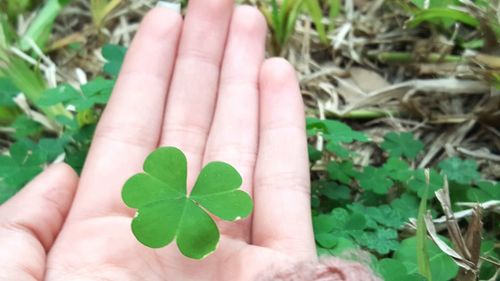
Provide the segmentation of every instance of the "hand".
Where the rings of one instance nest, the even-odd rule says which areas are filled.
[[[33,246],[33,252],[24,251],[17,261],[20,270],[40,280],[45,266],[45,280],[254,280],[257,274],[272,264],[287,263],[296,260],[315,258],[315,248],[311,224],[308,165],[303,106],[294,69],[283,59],[271,59],[264,61],[266,26],[263,16],[253,7],[233,7],[233,0],[191,0],[185,20],[171,9],[155,8],[146,16],[129,50],[111,99],[100,121],[69,213],[61,231],[57,234],[71,201],[72,195],[65,195],[65,200],[58,201],[48,193],[45,207],[31,205],[46,215],[27,213],[20,222],[9,218],[11,231],[26,234],[25,248]],[[215,253],[201,261],[190,260],[179,253],[175,243],[158,250],[149,249],[138,242],[129,228],[135,211],[126,207],[120,197],[122,185],[132,175],[141,171],[144,158],[157,146],[175,146],[184,151],[188,159],[188,188],[192,186],[203,165],[214,160],[225,161],[237,168],[243,178],[243,189],[252,195],[255,207],[252,217],[236,223],[218,222],[222,234],[219,246]],[[54,170],[49,170],[32,184],[46,180],[55,192],[63,192],[55,187],[74,186],[75,176],[68,172],[65,180],[54,180]],[[0,211],[14,213],[16,208],[23,208],[22,195],[43,191],[30,188],[8,203]],[[45,262],[45,250],[49,254]]]

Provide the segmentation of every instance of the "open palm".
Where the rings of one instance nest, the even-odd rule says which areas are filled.
[[[46,220],[56,220],[43,227],[15,222],[13,228],[34,229],[33,240],[39,241],[38,252],[48,252],[47,257],[38,257],[42,265],[34,261],[27,276],[44,276],[46,280],[252,280],[267,267],[297,260],[314,258],[315,254],[310,216],[308,167],[303,107],[297,81],[293,69],[286,61],[279,59],[264,60],[266,25],[264,18],[256,9],[248,7],[233,7],[233,0],[191,0],[185,20],[171,9],[156,8],[146,16],[129,50],[111,99],[101,119],[70,210],[59,234],[57,233],[69,206],[60,207],[59,216],[46,215]],[[255,206],[252,216],[236,223],[218,222],[222,234],[219,246],[215,253],[200,262],[183,257],[174,243],[160,250],[149,249],[138,242],[129,228],[135,210],[127,208],[120,198],[122,186],[131,175],[141,171],[144,158],[158,146],[175,146],[185,151],[188,161],[188,188],[192,187],[202,165],[215,160],[228,162],[239,171],[243,179],[242,189],[252,195]],[[55,185],[74,181],[71,172],[65,171],[66,180],[58,180]],[[22,254],[27,260],[30,255],[28,246]],[[11,208],[15,202],[10,202],[3,208]]]

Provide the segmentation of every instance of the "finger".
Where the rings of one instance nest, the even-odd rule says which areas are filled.
[[[75,205],[69,217],[86,217],[109,214],[127,214],[131,211],[125,207],[120,198],[120,190],[128,177],[141,170],[142,164],[148,153],[157,146],[161,127],[166,93],[173,67],[182,21],[180,14],[166,8],[156,8],[147,14],[142,23],[127,54],[123,67],[109,103],[99,123],[88,158],[83,171],[79,191],[75,199]]]
[[[46,252],[50,249],[62,226],[72,202],[77,185],[78,177],[72,169],[65,164],[59,164],[50,167],[31,182],[16,195],[0,207],[0,264],[0,280],[43,280]]]
[[[174,146],[180,149],[185,153],[188,160],[188,187],[192,186],[201,166],[203,153],[214,111],[220,68],[230,20],[233,9],[233,0],[190,0],[181,38],[175,69],[167,103],[161,145],[166,146]]]
[[[257,151],[258,121],[258,75],[264,56],[265,48],[266,24],[265,19],[257,9],[246,6],[242,6],[235,9],[231,24],[230,31],[222,68],[217,106],[206,149],[204,159],[205,164],[212,161],[224,161],[234,166],[241,173],[243,180],[242,189],[251,194],[253,183],[253,174]],[[249,220],[245,220],[240,224],[220,224],[222,233],[230,236],[249,240]]]
[[[259,149],[256,168],[254,194],[255,204],[252,240],[254,244],[274,249],[289,255],[311,258],[315,256],[315,250],[311,219],[310,204],[310,194],[307,149],[303,103],[294,70],[284,59],[270,59],[264,63],[260,76],[260,87],[261,91],[260,104],[260,126]]]

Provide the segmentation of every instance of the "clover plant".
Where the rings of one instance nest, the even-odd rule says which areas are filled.
[[[223,220],[234,221],[247,217],[252,212],[253,204],[249,195],[239,189],[243,181],[237,170],[227,163],[219,162],[211,162],[202,169],[190,194],[187,196],[187,160],[182,151],[173,147],[164,147],[156,150],[147,157],[144,164],[144,172],[132,176],[125,184],[122,191],[122,197],[127,206],[137,209],[137,213],[132,222],[132,232],[141,243],[152,248],[161,248],[175,240],[181,253],[190,258],[197,259],[202,259],[214,252],[217,247],[220,237],[218,228],[210,213]]]

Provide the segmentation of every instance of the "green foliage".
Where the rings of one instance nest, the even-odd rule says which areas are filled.
[[[462,160],[458,157],[453,157],[443,161],[439,163],[438,167],[441,169],[444,174],[446,174],[449,180],[454,181],[461,184],[469,184],[476,181],[480,178],[480,174],[477,171],[478,167],[476,162],[472,160]]]
[[[82,85],[80,91],[77,90],[67,83],[55,88],[47,90],[38,101],[37,105],[41,107],[50,107],[61,103],[66,106],[70,105],[74,106],[76,111],[80,112],[92,108],[96,105],[102,105],[106,104],[110,97],[111,91],[114,86],[114,81],[108,80],[101,78],[96,78],[96,79],[84,85]]]
[[[5,77],[0,77],[0,106],[15,106],[15,104],[13,100],[16,95],[20,92],[17,88],[12,82],[11,80]]]
[[[62,8],[70,2],[70,0],[60,1],[62,0],[47,0],[44,5],[33,22],[31,23],[23,37],[22,37],[20,42],[20,46],[22,50],[27,50],[31,48],[29,41],[32,40],[39,48],[43,49],[50,36],[50,33],[53,25]]]
[[[14,100],[15,96],[20,92],[14,84],[13,84],[11,80],[5,77],[0,77],[0,125],[8,124],[16,120],[17,115],[17,111],[15,107],[15,103]]]
[[[490,200],[500,200],[500,183],[498,182],[492,182],[484,181],[477,184],[478,188],[469,188],[467,191],[467,196],[471,202],[484,202]]]
[[[426,239],[425,242],[430,263],[430,269],[433,281],[446,281],[450,280],[456,276],[458,271],[458,267],[452,259],[438,248],[432,241]],[[403,264],[406,268],[408,274],[413,274],[418,273],[417,252],[416,253],[417,241],[416,237],[411,237],[402,241],[400,247],[394,254],[393,258]]]
[[[458,34],[454,36],[455,45],[465,49],[479,49],[486,52],[497,48],[500,37],[500,27],[496,13],[497,8],[494,2],[486,0],[465,1],[453,0],[433,0],[429,1],[417,0],[412,0],[413,6],[403,4],[411,15],[406,24],[407,27],[412,28],[425,26],[439,32],[434,34],[445,34],[448,36],[452,35],[455,26],[465,30],[476,30],[478,36],[471,37]],[[457,56],[446,56],[452,58],[461,59]],[[492,81],[493,86],[496,83]]]
[[[51,162],[64,152],[64,146],[69,140],[63,137],[58,139],[42,139],[37,143],[25,138],[20,139],[10,147],[9,155],[0,155],[0,189],[7,192],[0,195],[0,204],[7,200],[19,190],[23,186],[35,176],[42,171],[47,162]]]
[[[403,182],[407,182],[414,174],[414,171],[411,170],[409,164],[403,160],[402,160],[398,158],[390,157],[382,167],[383,173],[386,173],[388,177],[395,181]]]
[[[276,52],[279,53],[281,52],[283,46],[287,43],[295,28],[295,24],[304,0],[283,0],[281,4],[282,5],[278,4],[277,0],[270,0],[271,4],[271,9],[263,8],[262,10],[268,21],[268,23],[273,33],[273,44]]]
[[[391,187],[392,187],[394,183],[388,176],[382,168],[376,168],[372,166],[369,166],[364,168],[363,172],[359,174],[357,178],[361,187],[366,190],[375,192],[377,194],[386,194]]]
[[[472,49],[482,52],[488,53],[498,48],[498,43],[500,39],[500,26],[498,22],[497,10],[499,10],[494,1],[482,0],[466,1],[452,0],[433,0],[429,1],[419,0],[411,0],[411,6],[405,1],[397,1],[409,15],[406,25],[407,28],[430,31],[435,36],[446,36],[453,39],[456,51],[460,54],[464,49]],[[431,61],[436,60],[442,62],[463,62],[465,58],[462,56],[431,53],[426,58]],[[392,57],[397,62],[408,61],[410,62],[415,61],[411,54],[402,52],[399,57],[395,52],[382,57]],[[491,73],[489,78],[493,86],[495,86],[495,74]],[[458,32],[454,34],[455,30],[468,31],[466,32]],[[475,34],[473,36],[465,34]]]
[[[6,12],[9,17],[14,18],[18,15],[21,14],[27,10],[32,6],[35,1],[31,0],[3,0],[5,1],[0,2],[0,6],[1,10]]]
[[[100,29],[103,25],[107,16],[119,5],[121,4],[122,0],[91,0],[90,3],[90,8],[93,22],[94,26],[98,29]]]
[[[385,150],[393,157],[397,157],[404,156],[409,159],[413,159],[423,150],[424,145],[421,141],[413,139],[413,134],[409,133],[404,133],[388,132],[384,137],[384,141],[381,146]]]
[[[417,257],[418,273],[424,277],[429,281],[432,281],[432,274],[430,268],[430,263],[429,256],[426,243],[427,235],[427,228],[425,223],[425,219],[427,210],[427,199],[430,187],[430,174],[429,170],[425,170],[424,174],[426,178],[425,181],[426,181],[424,190],[419,208],[417,220],[416,241],[416,253]]]
[[[329,163],[327,168],[330,179],[335,180],[336,180],[341,183],[345,184],[349,184],[352,180],[352,178],[356,176],[357,174],[355,170],[353,168],[353,163],[348,161],[342,162],[335,162],[333,161]]]
[[[341,4],[341,0],[330,0],[326,1],[316,0],[285,0],[281,1],[273,0],[261,1],[270,5],[261,5],[261,10],[266,17],[270,28],[272,32],[272,45],[276,53],[280,54],[290,39],[294,32],[297,19],[300,14],[303,13],[311,17],[315,27],[319,39],[321,43],[325,44],[329,43],[328,32],[333,31],[335,26],[334,21],[340,15]],[[331,23],[329,27],[325,26],[323,21],[327,14]],[[329,8],[324,9],[323,7]]]
[[[341,185],[335,182],[327,181],[318,181],[316,187],[322,188],[320,189],[321,195],[322,195],[333,201],[348,201],[351,197],[351,191],[349,187],[344,185]]]
[[[416,6],[421,9],[436,8],[440,8],[447,7],[450,5],[454,5],[459,3],[459,1],[457,0],[432,0],[428,1],[424,0],[411,0],[412,3]]]
[[[340,15],[341,11],[341,0],[329,0],[329,3],[328,1],[330,11],[329,12],[329,19],[331,23],[330,24],[329,28],[330,30],[334,30],[335,26],[335,22],[336,18]]]
[[[364,133],[352,130],[349,126],[339,121],[333,120],[321,120],[314,118],[306,118],[307,125],[308,135],[313,135],[319,132],[323,133],[326,140],[336,143],[351,143],[354,141],[367,142],[369,139]]]
[[[37,174],[42,171],[42,167],[46,160],[46,156],[39,150],[33,142],[32,142],[25,139],[12,145],[9,151],[9,155],[0,156],[0,177],[4,183],[13,190],[17,190],[30,180]]]
[[[417,198],[414,194],[408,193],[403,193],[400,197],[391,201],[390,205],[393,209],[395,211],[399,213],[401,217],[405,219],[406,220],[410,218],[417,218],[418,202]]]
[[[369,139],[364,133],[352,130],[349,126],[341,122],[334,120],[321,120],[314,118],[307,118],[306,122],[307,124],[307,132],[309,136],[313,136],[317,134],[321,134],[327,141],[327,145],[326,147],[328,151],[333,153],[341,158],[349,158],[353,154],[342,145],[347,144],[354,142],[354,141],[365,142],[369,141]]]
[[[495,241],[491,240],[482,240],[481,246],[480,253],[482,257],[487,257],[489,260],[498,261],[500,260],[500,250],[497,242],[496,244],[497,238]],[[485,261],[480,269],[480,280],[493,280],[493,277],[496,273],[499,267],[491,262]]]
[[[18,188],[14,188],[8,184],[3,180],[0,180],[0,204],[4,203],[18,192]],[[1,170],[2,161],[0,156],[0,168]]]
[[[315,162],[321,159],[322,155],[323,154],[311,145],[308,144],[308,155],[311,162]]]
[[[313,224],[316,235],[316,240],[322,248],[333,249],[336,244],[327,245],[339,238],[350,241],[351,249],[356,247],[356,244],[381,254],[386,254],[398,248],[399,244],[397,240],[398,236],[397,229],[403,225],[404,221],[400,214],[389,206],[385,205],[378,207],[367,207],[357,204],[347,206],[349,209],[339,208],[334,209],[329,213],[320,215],[313,217]]]
[[[386,281],[398,281],[402,280],[411,281],[426,281],[427,279],[421,275],[417,273],[409,274],[407,269],[403,263],[399,261],[394,259],[387,258],[380,260],[377,264],[377,270],[384,279]]]
[[[447,27],[452,25],[453,23],[458,22],[474,27],[478,27],[480,23],[477,19],[466,12],[459,10],[447,7],[448,8],[431,8],[427,9],[417,12],[411,20],[407,22],[408,27],[413,28],[425,22],[429,22]]]
[[[103,71],[107,74],[113,77],[117,77],[121,68],[127,49],[125,47],[117,45],[108,44],[103,47],[102,52],[103,57],[108,61],[104,66]]]
[[[82,170],[98,118],[111,93],[115,81],[97,78],[84,85],[78,90],[67,84],[61,85],[55,88],[46,90],[44,83],[38,72],[32,70],[22,61],[10,58],[9,67],[0,69],[0,87],[0,123],[6,122],[13,130],[9,137],[16,141],[11,146],[8,154],[0,156],[0,204],[15,194],[18,190],[57,158],[63,159],[78,172]],[[47,133],[46,128],[30,117],[23,115],[16,108],[13,98],[22,92],[26,97],[29,104],[37,108],[58,128],[56,136],[53,131]],[[124,55],[105,55],[114,65],[108,69],[118,72],[121,65],[120,59]],[[121,48],[122,53],[126,50]],[[70,108],[71,112],[65,109]]]
[[[317,30],[321,42],[326,43],[328,42],[325,25],[324,25],[322,21],[323,19],[323,13],[319,0],[305,0],[305,3],[308,11],[316,27],[316,32]]]
[[[381,205],[374,207],[368,207],[364,205],[359,203],[356,203],[348,206],[348,208],[352,211],[363,215],[367,222],[367,226],[374,229],[382,226],[394,229],[398,229],[404,225],[404,224],[410,217],[403,214],[395,209],[391,206],[387,205]]]
[[[423,198],[426,188],[427,184],[426,179],[425,172],[422,168],[414,171],[414,177],[409,181],[408,186],[409,189],[417,193],[419,197]],[[425,196],[428,198],[434,198],[434,192],[442,188],[444,184],[444,178],[437,172],[433,169],[430,169],[429,173],[430,177],[429,186],[429,193]]]
[[[180,250],[185,256],[195,259],[203,259],[215,250],[219,241],[220,234],[214,220],[209,216],[209,212],[223,220],[234,221],[247,217],[251,213],[253,206],[250,196],[239,189],[242,182],[241,176],[231,165],[221,162],[211,162],[203,168],[189,196],[186,192],[187,170],[187,161],[182,151],[172,147],[164,147],[156,150],[147,157],[144,164],[144,173],[136,174],[127,181],[122,191],[123,200],[130,207],[139,210],[132,223],[132,230],[137,239],[146,246],[153,248],[164,247],[175,239]]]
[[[412,2],[418,9],[413,16],[407,23],[409,27],[413,28],[425,22],[444,27],[450,27],[455,23],[462,23],[474,27],[478,27],[479,23],[478,19],[461,9],[456,8],[462,6],[459,0],[434,0],[430,1],[418,0],[412,0]]]
[[[11,57],[8,59],[2,59],[0,51],[0,62],[4,61],[5,65],[0,64],[0,77],[3,77],[2,85],[7,87],[1,91],[6,91],[8,100],[13,101],[10,99],[21,92],[29,99],[35,101],[39,98],[46,87],[44,79],[39,71],[31,69],[32,68],[19,58]]]
[[[17,138],[33,136],[37,136],[41,134],[43,130],[43,127],[37,122],[31,119],[26,116],[23,115],[18,117],[12,125],[12,128],[16,129],[15,130],[15,135],[13,135]]]
[[[413,161],[423,149],[423,143],[409,133],[389,132],[379,147],[387,153],[389,157],[384,159],[385,153],[372,157],[370,164],[360,165],[351,146],[357,147],[361,145],[376,146],[364,133],[353,130],[346,124],[335,120],[322,120],[307,118],[307,132],[311,142],[317,144],[319,135],[323,141],[323,152],[310,147],[311,165],[324,165],[324,170],[313,174],[312,190],[313,222],[318,254],[323,255],[339,255],[343,252],[359,249],[368,251],[380,260],[374,263],[374,268],[387,280],[450,280],[456,276],[458,270],[456,264],[432,242],[427,239],[423,215],[429,212],[434,215],[441,216],[434,193],[444,186],[444,174],[450,179],[452,204],[462,201],[482,202],[500,197],[500,185],[496,182],[481,180],[477,172],[477,164],[471,160],[462,161],[452,160],[451,165],[446,161],[447,165],[440,164],[438,169],[429,169],[429,181],[426,180],[425,170],[413,168]],[[411,217],[417,220],[417,234],[409,237],[407,232],[403,230]],[[482,274],[491,276],[494,272],[489,264],[484,262],[481,266]],[[467,185],[460,185],[456,180],[460,171],[459,179],[466,178]]]

